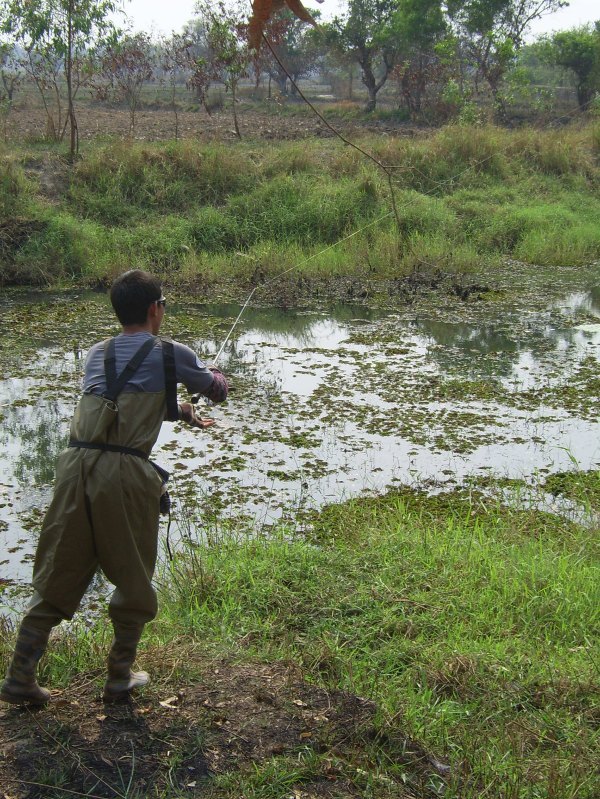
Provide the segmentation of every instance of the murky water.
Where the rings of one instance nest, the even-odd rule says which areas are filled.
[[[392,313],[342,306],[327,312],[286,312],[270,309],[247,311],[220,361],[234,387],[226,406],[202,409],[219,423],[204,433],[165,423],[155,450],[155,459],[171,471],[175,538],[193,530],[209,536],[216,520],[232,525],[249,518],[259,533],[279,518],[300,526],[300,510],[401,484],[452,485],[489,474],[532,481],[571,467],[596,468],[600,463],[599,425],[600,287],[593,282],[593,270],[578,276],[580,285],[566,285],[533,308],[483,303],[470,307],[431,300]],[[0,299],[6,333],[0,343],[2,370],[0,385],[0,586],[27,582],[41,517],[50,497],[55,458],[67,440],[70,417],[78,395],[85,353],[93,342],[117,331],[105,295],[6,296]],[[190,344],[207,358],[219,348],[240,308],[189,304],[169,305],[165,332]]]

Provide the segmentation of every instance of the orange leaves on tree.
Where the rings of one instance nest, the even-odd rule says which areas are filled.
[[[266,24],[272,15],[286,6],[301,20],[316,26],[315,20],[304,6],[299,0],[254,0],[252,5],[253,11],[249,24],[248,31],[249,45],[251,49],[259,50],[262,36]],[[317,2],[323,2],[323,0],[317,0]]]

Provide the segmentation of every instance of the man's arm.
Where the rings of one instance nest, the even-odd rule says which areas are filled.
[[[229,388],[226,378],[218,367],[207,367],[190,348],[177,342],[174,342],[177,381],[183,383],[191,394],[200,394],[215,403],[222,403],[227,397]],[[215,423],[213,419],[203,419],[196,415],[194,407],[191,403],[179,403],[179,418],[191,426],[199,428],[206,428]]]
[[[217,403],[223,402],[227,398],[228,390],[227,380],[218,367],[207,367],[190,348],[175,341],[174,346],[177,382],[185,385],[190,394],[200,394]]]

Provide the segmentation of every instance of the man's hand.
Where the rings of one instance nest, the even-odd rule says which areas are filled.
[[[185,403],[179,403],[179,419],[193,427],[203,429],[207,428],[215,424],[215,420],[210,418],[201,418],[196,415],[194,407],[191,403],[183,402]]]

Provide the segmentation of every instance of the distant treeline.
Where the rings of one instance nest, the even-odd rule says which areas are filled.
[[[176,115],[185,92],[190,92],[197,103],[208,106],[210,87],[221,83],[231,99],[235,128],[239,132],[235,110],[241,87],[254,86],[260,99],[297,94],[300,80],[319,84],[331,99],[362,102],[366,113],[374,112],[382,96],[407,118],[426,124],[439,124],[455,118],[470,122],[483,115],[499,123],[508,120],[526,106],[529,117],[564,111],[565,98],[578,102],[570,111],[591,109],[600,90],[600,23],[564,31],[524,44],[533,21],[560,8],[560,0],[360,0],[350,0],[342,13],[331,21],[310,28],[285,8],[266,22],[264,43],[258,53],[248,47],[248,20],[239,9],[223,3],[199,2],[196,16],[178,33],[156,39],[147,33],[124,34],[112,23],[116,0],[55,2],[51,0],[3,0],[0,4],[0,107],[5,118],[22,89],[34,86],[47,115],[47,137],[61,141],[70,130],[71,153],[78,148],[77,104],[85,94],[104,102],[118,102],[129,107],[132,133],[147,85],[161,86]]]

